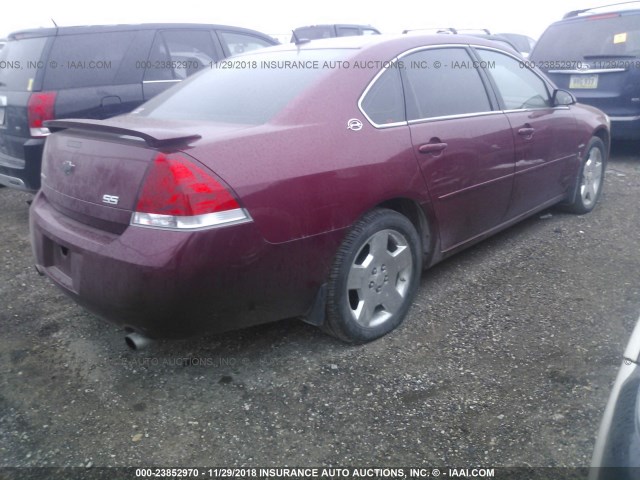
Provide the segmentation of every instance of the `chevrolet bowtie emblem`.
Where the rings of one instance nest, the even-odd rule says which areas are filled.
[[[70,175],[74,170],[76,166],[75,164],[74,164],[70,161],[66,161],[62,163],[62,169],[65,174],[66,175]]]

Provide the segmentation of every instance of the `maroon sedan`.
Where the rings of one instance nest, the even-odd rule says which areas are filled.
[[[348,342],[367,342],[388,333],[402,323],[418,287],[422,269],[528,216],[558,203],[579,214],[593,210],[600,194],[609,148],[609,119],[599,110],[581,104],[501,46],[479,38],[440,36],[351,37],[280,46],[233,57],[165,92],[130,114],[105,121],[58,120],[47,123],[53,133],[45,144],[41,189],[31,207],[31,237],[38,270],[90,311],[132,332],[151,337],[191,335],[203,331],[221,331],[297,316]]]

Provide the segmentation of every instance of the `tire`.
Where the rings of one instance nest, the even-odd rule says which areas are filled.
[[[607,160],[607,155],[605,146],[601,139],[597,137],[592,137],[585,150],[585,155],[581,165],[578,180],[578,187],[573,202],[564,207],[565,210],[576,214],[584,214],[592,211],[597,203],[602,191],[604,176]]]
[[[363,216],[352,228],[339,248],[330,273],[327,292],[326,318],[322,328],[331,335],[350,343],[366,343],[387,334],[401,324],[411,304],[420,281],[422,264],[421,243],[416,229],[406,217],[392,210],[376,209]]]

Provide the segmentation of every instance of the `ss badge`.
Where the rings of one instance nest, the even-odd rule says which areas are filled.
[[[119,196],[109,195],[105,194],[102,198],[103,203],[111,205],[117,205],[119,201]]]

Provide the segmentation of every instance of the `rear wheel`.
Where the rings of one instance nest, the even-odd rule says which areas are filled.
[[[597,137],[593,137],[590,141],[586,149],[580,172],[578,190],[572,203],[566,206],[566,210],[573,213],[582,214],[590,212],[595,206],[601,194],[603,185],[605,168],[607,159],[606,148],[601,139]]]
[[[329,333],[347,342],[362,343],[376,339],[395,329],[403,320],[410,306],[419,283],[422,260],[419,237],[413,224],[403,215],[389,209],[377,209],[367,214],[355,224],[339,249],[330,276],[327,295],[327,317],[323,328]]]

